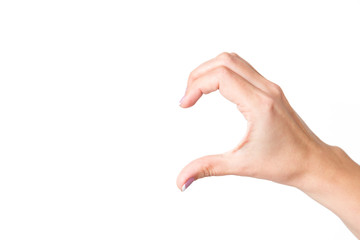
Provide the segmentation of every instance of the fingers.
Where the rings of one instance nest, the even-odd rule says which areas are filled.
[[[190,85],[192,81],[196,80],[198,78],[207,72],[219,67],[224,66],[230,69],[239,75],[246,79],[252,84],[258,88],[263,90],[267,90],[267,84],[268,80],[267,80],[260,74],[247,62],[236,54],[234,53],[222,53],[216,57],[202,64],[194,70],[191,73],[188,80],[188,85]]]
[[[186,93],[181,102],[180,106],[186,108],[194,105],[203,94],[207,94],[214,91],[218,89],[223,96],[230,101],[238,105],[239,109],[243,112],[250,108],[255,107],[258,103],[258,99],[261,94],[261,91],[250,83],[245,79],[228,68],[223,66],[220,66],[205,73],[195,80],[189,84]]]
[[[192,72],[189,78],[186,92],[179,105],[185,108],[193,106],[200,98],[203,94],[207,94],[217,90],[227,99],[236,104],[238,108],[249,122],[249,126],[253,125],[260,113],[267,109],[272,109],[273,103],[272,97],[276,92],[279,97],[281,92],[278,87],[264,78],[249,64],[244,60],[235,54],[224,53],[213,59],[204,63]],[[202,177],[235,174],[249,176],[253,174],[250,168],[244,164],[246,161],[236,161],[236,165],[231,159],[232,150],[225,159],[224,154],[207,156],[196,160],[187,165],[181,172],[178,177],[177,182],[178,187],[183,191],[194,181]],[[240,152],[240,145],[237,148],[237,160]],[[243,140],[241,146],[247,141]]]
[[[177,185],[179,189],[183,191],[190,186],[192,182],[200,178],[211,176],[220,176],[230,174],[230,169],[224,156],[220,154],[218,155],[211,155],[200,158],[195,160],[191,162],[186,166],[183,169],[178,176],[177,181]]]

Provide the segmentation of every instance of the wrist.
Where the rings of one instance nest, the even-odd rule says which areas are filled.
[[[336,146],[331,146],[324,144],[312,150],[312,153],[307,160],[307,165],[306,170],[298,182],[298,188],[308,194],[319,194],[326,193],[335,187],[347,187],[348,184],[360,178],[360,166],[355,162],[340,148]]]
[[[360,221],[360,166],[355,162],[340,148],[327,145],[317,151],[314,151],[313,157],[309,163],[308,170],[299,183],[298,188],[315,200],[336,214],[359,239],[360,237],[360,230],[358,224]]]

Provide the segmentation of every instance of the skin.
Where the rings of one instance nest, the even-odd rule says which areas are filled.
[[[202,64],[192,71],[188,79],[186,92],[180,103],[180,107],[187,108],[193,106],[202,95],[218,90],[225,98],[234,103],[247,120],[248,125],[246,134],[237,146],[231,150],[222,154],[204,156],[189,163],[180,173],[177,179],[177,186],[183,190],[189,186],[193,180],[210,176],[235,175],[253,177],[268,180],[298,188],[315,200],[329,209],[339,217],[356,237],[360,239],[360,166],[349,157],[341,148],[328,145],[319,139],[307,126],[290,105],[280,87],[259,74],[249,63],[234,53],[223,53]]]

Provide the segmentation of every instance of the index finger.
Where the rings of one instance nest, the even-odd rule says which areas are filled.
[[[254,107],[258,104],[258,97],[262,92],[241,76],[224,66],[220,66],[205,73],[201,76],[189,84],[185,95],[182,100],[180,104],[181,107],[185,108],[193,106],[203,94],[207,94],[211,92],[215,91],[219,89],[220,93],[227,99],[232,102],[238,105],[240,111],[245,111],[249,108]]]

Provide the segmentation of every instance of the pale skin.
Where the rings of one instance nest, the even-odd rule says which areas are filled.
[[[337,215],[356,237],[360,239],[360,166],[355,162],[339,147],[329,145],[320,140],[307,126],[290,105],[280,87],[259,74],[249,63],[234,53],[223,53],[202,64],[191,72],[187,84],[186,92],[180,103],[180,107],[187,108],[193,106],[202,95],[218,90],[226,99],[237,105],[238,110],[243,114],[248,123],[247,132],[238,145],[230,151],[221,154],[205,156],[189,163],[180,173],[177,179],[177,186],[183,190],[190,185],[192,180],[210,176],[236,175],[260,178],[295,187],[299,189]]]

